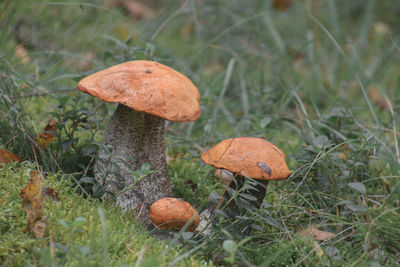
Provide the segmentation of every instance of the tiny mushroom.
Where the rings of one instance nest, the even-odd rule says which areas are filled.
[[[164,198],[157,201],[151,205],[150,210],[149,217],[154,226],[159,229],[172,229],[181,230],[188,223],[187,228],[184,230],[192,232],[195,231],[199,223],[199,215],[197,211],[188,203],[182,200],[175,198]]]
[[[106,189],[116,194],[118,203],[122,209],[137,209],[139,213],[139,220],[148,223],[148,215],[150,204],[159,199],[172,195],[172,187],[168,177],[165,152],[164,130],[165,120],[177,122],[195,121],[201,114],[199,102],[200,96],[197,88],[186,76],[158,62],[143,60],[137,60],[123,63],[95,73],[81,80],[77,86],[79,90],[99,98],[104,101],[119,103],[106,129],[103,141],[104,145],[110,145],[115,153],[130,155],[129,168],[126,164],[116,163],[119,168],[115,175],[109,175],[105,177],[100,172],[107,167],[100,161],[96,161],[95,172],[95,180],[106,186]],[[139,170],[143,163],[149,163],[152,169],[157,171],[136,182],[132,170]],[[118,181],[117,176],[124,179],[123,185],[126,187],[120,191],[113,184]]]
[[[229,187],[236,191],[243,187],[245,179],[244,176],[258,180],[255,190],[248,189],[246,193],[256,198],[255,200],[249,201],[254,207],[258,209],[262,203],[266,193],[266,187],[270,180],[278,180],[285,179],[291,174],[285,162],[285,155],[281,150],[271,143],[266,140],[261,138],[245,137],[238,137],[224,140],[201,155],[202,161],[219,169],[224,169],[233,173],[234,177],[233,182],[230,182]],[[239,211],[233,200],[228,208],[239,212]],[[225,199],[228,200],[230,198],[225,193]]]

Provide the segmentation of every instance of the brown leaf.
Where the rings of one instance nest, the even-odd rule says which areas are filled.
[[[53,140],[54,136],[54,134],[50,132],[56,132],[57,128],[57,122],[55,119],[51,118],[45,128],[43,133],[39,133],[38,137],[38,141],[39,145],[42,149],[46,148],[47,145]]]
[[[15,56],[20,59],[23,64],[27,64],[31,62],[31,59],[28,52],[25,47],[21,44],[17,44],[15,48],[14,53]]]
[[[34,227],[35,222],[41,219],[43,215],[43,211],[42,202],[43,198],[42,191],[42,178],[40,174],[36,171],[31,171],[30,176],[30,181],[25,188],[21,190],[20,195],[23,199],[22,206],[26,212],[27,220],[27,226],[24,231],[26,233]]]
[[[53,201],[59,201],[59,196],[58,191],[57,193],[54,189],[43,186],[42,189],[42,193],[43,197],[47,198]]]
[[[187,37],[193,33],[194,31],[194,27],[193,23],[188,23],[186,24],[185,24],[181,27],[180,32],[180,36],[183,37]]]
[[[150,18],[154,16],[154,12],[148,5],[137,0],[108,0],[106,4],[108,6],[117,6],[122,8],[131,18],[136,19],[146,19]]]
[[[307,228],[297,232],[297,234],[304,237],[309,239],[321,241],[325,241],[326,239],[331,238],[335,236],[335,234],[330,232],[326,232],[319,230],[313,226],[311,226]]]
[[[34,226],[32,230],[33,230],[34,236],[37,238],[44,238],[46,236],[47,232],[47,223],[46,218],[47,217],[43,216],[40,221],[37,221]]]
[[[273,3],[273,8],[280,11],[284,11],[288,9],[291,5],[292,0],[274,0]]]
[[[0,149],[0,163],[8,163],[14,161],[21,161],[21,159],[19,157],[12,153],[7,150],[3,149]]]
[[[388,35],[392,34],[392,30],[391,29],[388,25],[383,22],[376,22],[373,26],[374,29],[377,34],[382,35]]]
[[[390,109],[390,105],[393,106],[393,102],[391,100],[389,104],[381,93],[376,85],[371,85],[369,88],[369,90],[368,95],[372,102],[376,104],[381,110],[388,110]]]

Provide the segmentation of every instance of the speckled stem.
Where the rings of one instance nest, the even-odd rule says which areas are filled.
[[[114,154],[126,154],[133,158],[128,161],[130,166],[120,163],[116,163],[119,167],[118,174],[125,178],[125,189],[137,181],[130,171],[140,169],[143,163],[150,163],[153,170],[159,171],[149,175],[135,184],[132,188],[119,195],[120,190],[118,190],[107,182],[111,180],[116,181],[115,176],[109,176],[105,182],[98,168],[105,168],[101,162],[97,161],[95,171],[95,177],[97,181],[103,184],[107,184],[106,188],[117,196],[116,202],[123,210],[132,209],[136,209],[138,213],[138,220],[149,224],[148,214],[150,205],[157,200],[166,197],[172,197],[172,187],[168,177],[165,152],[164,130],[165,120],[146,113],[138,112],[121,104],[119,104],[107,127],[104,137],[103,144],[112,146]]]

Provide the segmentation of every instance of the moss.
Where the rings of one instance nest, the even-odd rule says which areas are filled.
[[[0,262],[9,266],[21,266],[25,264],[44,265],[49,261],[68,266],[85,266],[104,265],[104,261],[108,261],[110,266],[134,265],[137,260],[140,251],[144,250],[144,261],[153,257],[160,264],[167,264],[186,251],[181,245],[172,246],[165,241],[158,241],[145,230],[141,224],[135,222],[135,214],[129,212],[123,214],[119,208],[103,204],[97,200],[85,198],[69,186],[70,182],[60,175],[56,174],[48,174],[43,185],[54,189],[59,193],[60,202],[45,201],[45,213],[51,235],[41,239],[35,239],[31,233],[23,234],[26,223],[25,213],[21,205],[22,201],[19,195],[20,190],[28,183],[30,170],[34,169],[34,165],[28,162],[6,164],[0,171],[0,230]],[[203,266],[208,265],[189,256],[187,260],[194,263],[194,266]],[[55,254],[51,260],[50,254],[50,243],[55,245]],[[186,260],[178,261],[178,266],[187,266]],[[102,222],[101,214],[104,214],[104,221]]]

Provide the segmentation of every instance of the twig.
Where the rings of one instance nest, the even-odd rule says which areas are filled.
[[[132,254],[134,254],[134,251],[128,247],[126,243],[124,241],[123,243],[124,247]]]
[[[231,179],[232,180],[228,182],[225,188],[217,205],[215,209],[214,208],[214,212],[218,209],[220,205],[221,205],[224,198],[224,196],[228,188],[237,176],[240,173],[236,173],[234,177]]]
[[[144,208],[145,204],[143,201],[142,204],[138,213],[135,219],[135,223],[137,220],[140,216]]]
[[[55,253],[54,238],[53,233],[51,228],[49,227],[50,228],[49,231],[49,239],[50,255],[51,263],[51,267],[55,267],[55,260],[54,262]]]
[[[396,154],[397,159],[399,166],[400,164],[400,153],[397,138],[397,134],[396,136],[397,131],[396,126],[396,122],[394,113],[393,108],[391,102],[388,98],[386,94],[384,94],[384,97],[386,101],[389,108],[390,113],[392,117],[393,131],[394,140],[395,144],[394,143]]]
[[[139,253],[138,258],[136,262],[135,267],[140,267],[140,265],[143,259],[144,254],[146,250],[146,246],[144,246]]]

